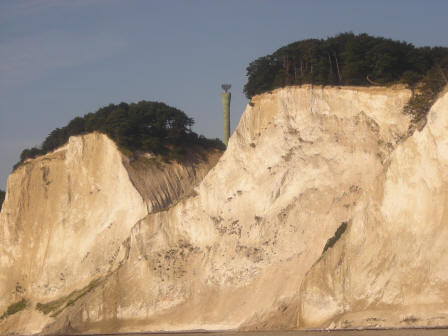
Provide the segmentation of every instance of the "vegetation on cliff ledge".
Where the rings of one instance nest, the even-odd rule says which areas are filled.
[[[108,135],[118,146],[123,152],[130,153],[141,150],[153,153],[160,156],[167,161],[173,160],[182,161],[188,153],[187,149],[201,148],[210,149],[208,148],[224,149],[224,144],[218,139],[212,140],[198,135],[191,130],[195,120],[187,116],[184,112],[160,102],[141,101],[137,103],[121,103],[117,105],[112,104],[101,108],[96,113],[89,113],[81,117],[77,117],[72,120],[64,127],[53,130],[39,147],[23,150],[20,156],[20,161],[16,164],[14,169],[27,159],[45,154],[65,144],[71,136],[79,135],[97,131]]]
[[[27,300],[23,298],[23,299],[8,306],[7,310],[0,316],[0,320],[2,320],[18,312],[23,310],[27,307],[28,303],[28,301]]]
[[[91,281],[88,285],[81,289],[74,291],[66,296],[60,298],[46,303],[36,303],[36,309],[47,315],[51,313],[50,317],[55,317],[66,308],[72,305],[77,301],[96,288],[103,280],[99,278]]]
[[[437,95],[448,82],[448,48],[440,47],[423,47],[417,48],[409,43],[379,37],[375,37],[364,34],[343,33],[326,39],[308,39],[292,43],[277,50],[273,54],[261,57],[250,63],[247,69],[248,81],[244,88],[244,92],[249,99],[255,95],[290,85],[312,84],[321,85],[360,85],[365,86],[404,83],[414,90],[414,94],[404,112],[410,114],[414,120],[418,120],[425,116]]]

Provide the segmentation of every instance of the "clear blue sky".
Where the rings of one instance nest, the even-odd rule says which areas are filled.
[[[181,109],[196,120],[195,131],[210,137],[222,137],[222,115],[220,101],[220,83],[227,82],[232,84],[231,126],[234,130],[247,102],[241,90],[246,82],[245,69],[250,61],[267,54],[288,43],[307,38],[323,38],[348,31],[405,40],[418,46],[429,45],[448,46],[448,0],[374,0],[329,0],[325,1],[249,0],[158,0],[0,0],[0,188],[4,189],[12,166],[18,159],[22,149],[40,144],[52,129],[64,125],[74,117],[95,111],[102,106],[123,101],[158,100]]]

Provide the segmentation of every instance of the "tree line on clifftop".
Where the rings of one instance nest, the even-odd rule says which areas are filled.
[[[124,152],[131,153],[138,151],[147,151],[158,155],[165,161],[175,160],[180,161],[184,160],[188,149],[201,148],[210,149],[214,148],[223,150],[226,146],[218,139],[208,139],[195,133],[191,129],[194,123],[193,119],[187,116],[184,112],[160,102],[141,101],[137,103],[121,103],[117,105],[113,104],[100,108],[97,112],[87,114],[82,117],[77,117],[72,120],[64,127],[54,129],[43,142],[41,146],[23,150],[20,156],[20,160],[13,168],[17,167],[28,158],[33,158],[39,155],[43,155],[67,143],[70,136],[85,134],[97,131],[108,135],[118,146]]]
[[[404,111],[417,121],[424,117],[438,94],[448,82],[448,48],[442,47],[416,47],[409,43],[363,34],[344,33],[325,39],[308,39],[292,43],[277,50],[273,54],[261,57],[250,63],[247,69],[247,83],[244,88],[244,92],[249,100],[255,95],[290,85],[312,84],[321,85],[356,85],[360,86],[387,85],[402,83],[408,85],[414,92]]]

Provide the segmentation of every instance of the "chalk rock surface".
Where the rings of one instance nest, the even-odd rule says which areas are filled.
[[[67,146],[46,156],[30,161],[10,176],[5,204],[0,215],[0,314],[25,297],[27,304],[25,308],[2,319],[0,329],[4,333],[109,332],[208,329],[287,329],[315,327],[407,326],[448,324],[448,240],[446,184],[448,177],[448,94],[442,95],[433,107],[423,130],[413,132],[409,119],[401,112],[412,92],[402,88],[316,87],[305,86],[283,88],[253,98],[231,138],[226,152],[204,178],[207,168],[175,168],[163,176],[126,161],[106,137],[96,134],[71,139]],[[190,176],[191,184],[181,182],[180,173]],[[201,181],[192,193],[186,186]]]
[[[355,326],[390,326],[401,327],[424,326],[448,326],[448,92],[439,98],[430,111],[427,124],[421,132],[416,132],[396,148],[389,158],[376,183],[371,185],[377,190],[364,193],[353,210],[347,231],[333,248],[329,250],[311,270],[302,285],[300,299],[301,304],[300,323],[305,326],[319,326],[332,320],[335,327],[344,328]]]
[[[88,135],[71,137],[66,145],[50,153],[32,160],[28,160],[11,174],[8,180],[7,195],[0,214],[0,317],[0,332],[34,333],[38,331],[64,308],[67,303],[76,301],[94,287],[99,279],[104,278],[119,267],[125,256],[126,251],[124,245],[129,236],[131,228],[151,211],[160,210],[168,200],[174,202],[189,193],[197,183],[216,162],[220,154],[216,152],[203,153],[203,158],[195,158],[194,163],[183,165],[177,164],[155,163],[143,156],[131,162],[120,153],[113,141],[103,134],[93,133]],[[27,301],[27,308],[22,313],[8,314],[12,307],[23,299]],[[159,180],[151,182],[151,176],[156,176]],[[138,193],[144,186],[146,193]],[[28,315],[37,304],[37,310]]]

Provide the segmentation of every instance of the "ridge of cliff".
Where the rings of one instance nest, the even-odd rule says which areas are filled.
[[[73,268],[85,277],[67,277],[73,282],[49,281],[48,272],[54,269],[41,261],[71,254],[76,244],[67,240],[67,249],[62,250],[63,235],[54,235],[43,244],[28,238],[12,239],[25,226],[46,228],[48,217],[1,210],[0,219],[1,248],[10,254],[2,253],[0,288],[5,295],[0,307],[0,312],[23,308],[0,322],[2,333],[106,333],[111,332],[242,329],[247,330],[269,329],[430,326],[447,325],[448,284],[446,250],[446,176],[448,133],[448,93],[441,94],[428,115],[428,123],[420,130],[414,130],[410,117],[402,112],[412,94],[410,90],[400,87],[327,87],[303,86],[284,88],[253,97],[229,142],[228,148],[197,186],[179,198],[174,187],[169,197],[152,198],[147,188],[165,188],[163,178],[151,179],[164,171],[154,172],[142,163],[124,162],[118,154],[105,155],[104,170],[96,171],[108,192],[102,215],[89,220],[85,235],[104,248],[95,247],[97,265],[105,265],[98,273],[81,263]],[[11,175],[4,208],[11,209],[13,204],[32,206],[25,194],[45,195],[46,176],[51,190],[53,179],[47,177],[82,170],[87,177],[94,173],[83,167],[97,167],[85,155],[79,157],[77,166],[50,167],[50,174],[42,168],[50,158],[30,162]],[[123,231],[109,236],[114,245],[103,238],[96,228],[118,214],[123,217]],[[67,193],[66,187],[52,194],[48,207]],[[17,274],[16,279],[27,279],[27,286],[10,279],[6,274]],[[64,217],[66,227],[76,227],[74,217]],[[165,177],[175,176],[179,170],[174,167]],[[88,198],[84,201],[90,206],[96,201]],[[185,175],[196,176],[183,167]],[[21,197],[11,190],[23,190]],[[88,194],[85,184],[79,191]],[[60,157],[62,150],[50,154]],[[13,262],[19,257],[28,262]],[[44,244],[46,258],[41,257]],[[34,255],[25,258],[23,252]],[[34,243],[35,250],[27,252]]]

